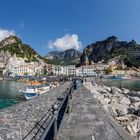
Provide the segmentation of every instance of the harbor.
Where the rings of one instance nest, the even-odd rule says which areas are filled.
[[[43,94],[32,99],[21,103],[16,106],[11,107],[0,111],[1,120],[0,123],[0,130],[1,134],[0,135],[0,139],[4,140],[9,138],[15,139],[19,139],[30,140],[35,138],[37,140],[47,140],[58,139],[63,140],[67,139],[78,140],[89,140],[93,139],[102,140],[133,140],[137,139],[137,135],[132,135],[119,124],[114,118],[111,113],[105,109],[103,104],[100,99],[96,97],[97,93],[93,93],[96,91],[97,86],[92,85],[91,79],[87,78],[85,79],[74,79],[73,82],[69,81],[64,83],[57,87],[53,89],[49,90],[47,94]],[[116,92],[117,89],[112,92]],[[99,94],[102,94],[101,90]],[[102,90],[101,86],[99,89]],[[93,87],[95,90],[92,90]]]
[[[5,80],[1,80],[0,83],[0,109],[6,108],[16,104],[21,103],[29,99],[31,99],[35,97],[36,96],[43,94],[47,94],[47,92],[51,89],[55,88],[55,87],[59,86],[65,81],[67,81],[67,79],[55,78],[49,78],[42,80],[42,78],[40,79],[34,78],[34,81],[33,79],[29,79],[15,80],[17,79],[11,80],[12,79]]]

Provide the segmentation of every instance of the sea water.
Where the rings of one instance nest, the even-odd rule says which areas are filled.
[[[24,88],[24,86],[25,84],[21,82],[11,81],[7,81],[3,80],[1,81],[0,82],[0,109],[8,107],[20,102],[24,100],[24,98],[22,94],[20,94],[19,90],[23,90]]]
[[[140,80],[108,80],[104,82],[103,83],[109,86],[113,86],[120,87],[121,85],[121,87],[129,89],[129,90],[140,91]]]

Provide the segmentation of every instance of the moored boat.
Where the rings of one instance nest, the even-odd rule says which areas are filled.
[[[26,86],[24,91],[21,91],[21,93],[23,93],[26,99],[32,99],[32,98],[37,96],[38,94],[39,96],[37,87],[31,85],[27,85],[29,86]]]
[[[41,94],[45,93],[50,90],[50,85],[48,84],[42,84],[38,82],[33,82],[30,84],[26,85],[25,90],[19,92],[23,93],[26,99],[31,99]]]
[[[115,80],[122,80],[122,78],[123,77],[114,75],[110,77],[112,78],[110,79]]]

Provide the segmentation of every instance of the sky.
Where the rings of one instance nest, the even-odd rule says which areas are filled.
[[[21,38],[24,43],[28,44],[35,49],[38,53],[42,55],[46,55],[49,51],[57,50],[61,51],[70,48],[74,48],[81,51],[88,45],[96,41],[103,40],[110,36],[114,35],[118,37],[119,40],[125,40],[130,41],[133,39],[140,43],[140,0],[0,0],[0,40],[10,35],[16,35]]]

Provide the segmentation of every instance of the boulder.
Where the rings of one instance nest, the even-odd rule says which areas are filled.
[[[139,137],[140,137],[140,99],[140,92],[131,91],[133,92],[131,92],[127,89],[123,88],[122,90],[116,87],[110,87],[112,88],[103,85],[101,86],[98,85],[94,86],[88,86],[96,99],[98,99],[100,103],[101,103],[105,110],[107,110],[109,114],[113,116],[122,126],[124,128],[132,135]]]
[[[138,111],[138,115],[140,118],[140,104],[139,102]]]
[[[127,96],[132,103],[135,102],[133,103],[137,102],[140,102],[140,98],[135,96]]]
[[[104,89],[109,92],[111,92],[111,87],[104,86]]]
[[[115,94],[117,93],[121,93],[122,92],[121,89],[120,89],[116,87],[111,87],[111,91]]]
[[[123,94],[126,94],[130,92],[131,91],[125,88],[123,88],[121,89]]]
[[[135,136],[137,136],[137,135],[140,130],[140,118],[134,115],[129,115],[131,114],[120,117],[116,117],[116,120],[119,121],[120,124],[125,127],[127,131],[131,134]]]
[[[125,96],[120,96],[120,104],[128,105],[128,107],[131,103],[130,99]]]

